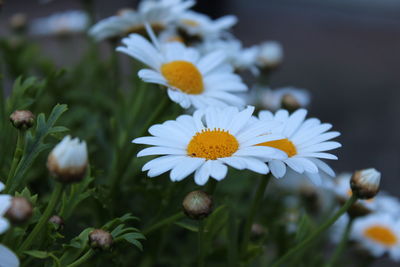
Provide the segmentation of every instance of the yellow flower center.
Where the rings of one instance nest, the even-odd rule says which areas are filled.
[[[258,144],[260,146],[267,146],[271,147],[276,148],[285,152],[288,156],[289,157],[295,156],[297,153],[296,147],[295,146],[289,139],[285,138],[286,139],[282,139],[271,141],[266,142]]]
[[[395,245],[397,242],[397,238],[396,236],[390,228],[389,230],[386,226],[378,225],[374,225],[364,230],[364,236],[367,238],[371,239],[376,242],[384,245],[389,247]]]
[[[208,160],[215,160],[219,158],[229,157],[238,150],[239,144],[236,138],[227,131],[222,130],[213,128],[215,130],[206,129],[196,133],[191,140],[188,145],[187,150],[187,154],[192,157],[197,157],[204,158]]]
[[[195,65],[191,63],[186,61],[182,61],[178,60],[163,64],[161,67],[161,72],[171,86],[172,86],[187,94],[201,94],[204,89],[202,76],[200,72]]]
[[[177,36],[172,36],[167,39],[168,42],[177,42],[184,43],[184,41],[182,37],[175,35]]]
[[[180,21],[182,22],[182,23],[188,26],[195,27],[199,26],[199,23],[196,21],[188,19],[184,19]]]

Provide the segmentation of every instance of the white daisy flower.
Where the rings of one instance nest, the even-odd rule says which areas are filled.
[[[277,66],[280,65],[283,59],[283,49],[280,43],[275,41],[268,41],[259,45],[259,53],[257,59],[258,65],[262,68],[272,68]]]
[[[233,26],[237,23],[237,17],[233,15],[227,15],[217,19],[213,20],[206,15],[192,11],[185,11],[179,18],[177,22],[178,28],[184,31],[187,35],[198,37],[204,40],[211,39],[216,39],[220,37],[225,33]]]
[[[0,245],[0,266],[3,267],[16,267],[20,266],[19,260],[15,254],[9,249],[3,245],[1,243]]]
[[[351,238],[359,243],[363,247],[369,251],[373,256],[378,257],[382,256],[384,253],[388,253],[391,259],[396,261],[400,261],[400,221],[387,214],[372,214],[367,216],[355,219],[351,234]]]
[[[145,33],[145,23],[149,23],[154,29],[161,30],[166,28],[170,24],[177,20],[180,14],[180,13],[194,5],[194,1],[170,0],[147,0],[140,3],[137,11],[128,9],[123,10],[117,15],[102,20],[97,23],[90,29],[89,34],[98,41],[114,37],[122,37],[130,33]]]
[[[266,88],[259,88],[259,101],[262,107],[269,110],[275,111],[281,108],[294,107],[298,107],[292,109],[302,108],[306,108],[310,103],[311,98],[310,93],[306,90],[293,87],[284,87],[273,90]]]
[[[281,136],[271,135],[261,135],[264,131],[263,127],[270,128],[276,127],[276,123],[264,121],[250,122],[254,107],[249,107],[241,111],[234,107],[219,108],[211,107],[204,110],[197,110],[193,116],[187,115],[181,115],[175,120],[171,120],[152,126],[148,132],[154,136],[136,138],[132,143],[152,145],[153,147],[143,149],[137,156],[164,155],[146,163],[141,171],[148,171],[148,177],[154,177],[171,170],[170,177],[172,181],[180,181],[195,171],[194,177],[196,184],[203,185],[207,182],[210,176],[217,180],[223,180],[227,174],[227,165],[239,169],[247,169],[262,174],[267,174],[269,170],[265,161],[272,159],[283,160],[287,157],[285,153],[275,148],[258,146],[256,144],[281,138]]]
[[[373,198],[365,200],[358,199],[357,205],[361,205],[368,210],[375,213],[387,213],[393,216],[400,216],[400,201],[395,197],[389,195],[388,193],[381,191]],[[344,173],[337,176],[334,180],[334,182],[329,185],[329,189],[333,191],[337,196],[344,200],[346,200],[352,196],[352,190],[350,186],[351,173]]]
[[[9,227],[9,222],[4,216],[11,205],[12,198],[10,195],[4,194],[0,194],[0,234],[4,233]],[[0,182],[0,190],[1,192],[4,188],[5,187],[3,183]]]
[[[176,42],[163,43],[161,46],[150,31],[154,45],[149,42],[143,37],[137,34],[131,34],[129,37],[122,40],[126,47],[118,47],[116,50],[127,54],[149,66],[152,69],[146,69],[140,70],[138,74],[140,78],[146,82],[159,84],[167,87],[169,96],[171,100],[178,103],[184,108],[188,108],[193,105],[196,109],[208,106],[225,106],[229,105],[238,106],[244,106],[244,99],[232,93],[242,92],[246,91],[247,87],[241,80],[240,76],[234,74],[230,65],[225,61],[226,57],[222,51],[217,51],[201,56],[197,50],[193,48],[187,48],[182,43]]]
[[[224,40],[218,39],[219,40],[207,41],[202,43],[199,47],[200,50],[205,53],[210,53],[217,50],[223,50],[227,56],[227,61],[232,64],[235,69],[239,71],[247,70],[251,71],[253,75],[258,75],[259,71],[256,65],[257,61],[258,51],[258,46],[254,46],[246,48],[243,48],[242,44],[239,40],[235,39]]]
[[[89,17],[85,12],[78,10],[56,13],[47,17],[35,19],[32,23],[30,29],[30,33],[37,35],[58,35],[79,33],[85,31],[89,23]]]
[[[337,156],[324,152],[341,146],[339,142],[328,141],[340,135],[340,132],[327,132],[333,125],[325,123],[321,124],[320,120],[313,118],[305,119],[307,111],[302,108],[290,115],[287,110],[279,110],[274,114],[268,111],[261,111],[259,115],[260,121],[270,121],[272,120],[283,123],[278,127],[273,129],[273,131],[265,131],[264,134],[276,134],[283,135],[284,139],[260,143],[260,146],[274,147],[283,151],[289,156],[284,160],[273,160],[268,163],[272,173],[275,177],[279,178],[284,176],[286,172],[286,165],[298,173],[303,173],[309,177],[315,184],[321,184],[321,179],[319,173],[319,169],[331,176],[335,175],[334,171],[325,163],[321,159],[337,159]]]

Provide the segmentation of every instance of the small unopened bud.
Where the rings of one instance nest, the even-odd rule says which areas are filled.
[[[20,31],[25,29],[27,24],[27,18],[26,14],[22,13],[16,13],[11,17],[9,22],[12,29],[16,31]]]
[[[51,152],[48,157],[47,166],[49,170],[55,177],[59,181],[65,183],[79,182],[83,179],[86,173],[86,170],[88,163],[87,147],[85,142],[81,141],[77,138],[71,139],[71,136],[66,136]]]
[[[49,222],[54,224],[56,226],[56,230],[58,231],[63,229],[65,224],[64,225],[64,221],[63,218],[57,215],[53,215],[49,220]]]
[[[11,122],[17,129],[24,130],[31,128],[34,124],[35,117],[31,111],[27,110],[15,110],[10,116],[10,120]]]
[[[212,212],[212,208],[213,204],[212,198],[210,195],[203,191],[197,190],[198,191],[189,192],[191,193],[187,194],[183,201],[183,208],[185,213],[189,218],[197,220],[200,220],[206,217]]]
[[[278,42],[272,41],[268,41],[263,43],[262,43],[259,48],[259,53],[257,58],[257,62],[260,67],[264,69],[271,69],[275,68],[279,65],[280,65],[283,59],[283,49],[280,43]]]
[[[369,199],[374,197],[379,192],[379,188],[381,176],[381,173],[373,168],[369,168],[371,169],[366,169],[354,172],[351,178],[350,183],[351,188],[353,193],[360,199]]]
[[[9,208],[6,213],[6,217],[14,224],[23,223],[29,220],[32,215],[33,211],[33,207],[32,205],[26,198],[22,197],[13,197],[11,201],[11,205]]]
[[[92,248],[108,249],[112,246],[113,242],[113,238],[112,235],[108,232],[101,229],[95,229],[89,234],[89,238],[90,244]]]
[[[286,94],[282,96],[282,102],[281,104],[282,108],[286,109],[291,112],[292,112],[300,108],[301,108],[301,104],[299,102],[293,95],[289,94]]]
[[[265,234],[266,230],[261,224],[255,223],[253,225],[252,223],[251,229],[251,233],[255,236],[260,236],[264,234]]]

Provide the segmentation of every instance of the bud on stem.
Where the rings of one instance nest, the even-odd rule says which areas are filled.
[[[195,220],[199,220],[203,219],[209,215],[212,211],[213,201],[212,202],[212,197],[210,195],[203,191],[198,190],[196,191],[190,192],[184,199],[183,204],[183,208],[186,215],[190,218]]]

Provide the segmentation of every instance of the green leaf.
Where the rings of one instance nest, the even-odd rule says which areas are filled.
[[[181,226],[180,227],[190,231],[193,232],[198,232],[198,226],[193,224],[193,223],[186,222],[182,221],[183,222],[175,222],[175,225]]]
[[[143,249],[143,247],[139,240],[140,239],[145,239],[145,237],[140,233],[129,233],[122,236],[120,237],[123,239],[137,247],[142,251]]]
[[[308,215],[306,214],[305,214],[299,219],[298,229],[296,233],[295,240],[298,242],[302,241],[304,239],[311,233],[313,229],[313,225],[312,221]]]
[[[64,250],[63,255],[60,260],[62,266],[66,266],[78,258],[88,246],[89,240],[89,234],[95,229],[93,228],[86,228],[86,229],[82,231],[79,235],[71,240],[69,244],[64,244],[65,252]]]
[[[45,251],[33,250],[29,250],[31,251],[25,251],[24,253],[33,257],[41,259],[44,259],[49,257],[49,253]]]

